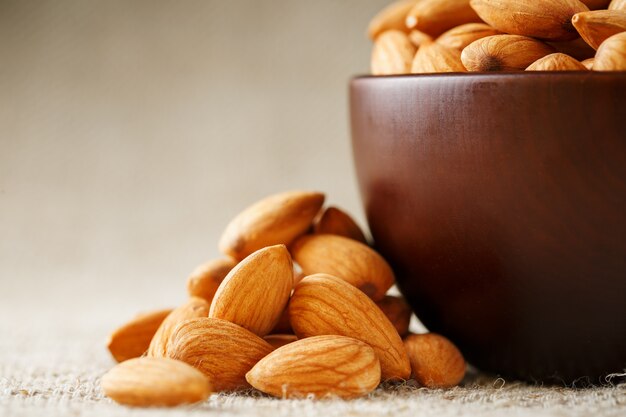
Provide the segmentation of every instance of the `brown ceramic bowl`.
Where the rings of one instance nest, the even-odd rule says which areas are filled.
[[[350,88],[353,147],[359,183],[369,225],[378,249],[394,266],[400,288],[423,323],[433,332],[440,332],[456,342],[471,363],[484,371],[525,380],[572,382],[585,377],[600,384],[608,374],[626,369],[626,73],[578,73],[453,74],[355,78]]]

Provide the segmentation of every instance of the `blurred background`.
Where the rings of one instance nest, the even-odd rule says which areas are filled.
[[[364,34],[369,19],[388,2],[384,0],[303,0],[103,1],[79,0],[16,1],[0,0],[0,312],[4,318],[32,321],[58,317],[67,323],[90,321],[106,312],[106,324],[121,322],[138,311],[177,305],[185,299],[185,278],[196,265],[217,255],[217,241],[227,221],[244,207],[267,194],[289,189],[318,189],[326,192],[329,201],[350,211],[364,224],[350,151],[347,96],[348,78],[368,71],[370,44]]]

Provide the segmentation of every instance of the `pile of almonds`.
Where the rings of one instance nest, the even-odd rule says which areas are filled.
[[[368,33],[374,44],[371,61],[372,75],[383,75],[477,71],[481,72],[496,71],[626,71],[626,0],[398,0],[386,7],[370,22]]]
[[[210,393],[253,388],[279,398],[326,397],[352,398],[368,394],[383,381],[405,381],[412,376],[423,386],[435,388],[452,387],[463,379],[466,366],[461,353],[448,339],[436,334],[409,334],[411,309],[402,298],[386,294],[395,281],[393,271],[384,259],[368,245],[364,233],[348,214],[335,207],[322,208],[325,198],[322,193],[293,191],[270,196],[249,207],[231,221],[222,235],[219,246],[225,256],[199,266],[188,279],[189,301],[173,310],[161,310],[139,316],[118,329],[111,335],[108,348],[119,364],[102,377],[102,386],[106,395],[119,403],[136,406],[167,406],[204,401]]]

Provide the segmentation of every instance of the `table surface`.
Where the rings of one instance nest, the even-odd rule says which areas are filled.
[[[123,416],[146,415],[240,415],[272,416],[293,415],[330,417],[335,416],[452,416],[465,415],[562,416],[567,415],[626,416],[626,384],[615,384],[603,387],[585,388],[544,387],[471,374],[462,386],[449,390],[432,390],[421,388],[410,382],[403,385],[382,387],[366,398],[351,401],[333,400],[281,400],[270,398],[253,391],[235,394],[214,394],[206,402],[194,406],[169,409],[136,409],[119,406],[103,396],[100,386],[100,378],[114,363],[104,346],[109,326],[88,317],[68,321],[48,320],[43,317],[36,323],[5,316],[0,325],[0,416],[58,415]]]

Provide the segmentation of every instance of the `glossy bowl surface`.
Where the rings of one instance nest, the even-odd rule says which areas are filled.
[[[354,78],[350,84],[350,100],[353,150],[361,193],[372,235],[378,248],[396,270],[399,287],[427,328],[450,337],[477,368],[499,375],[537,381],[573,382],[578,378],[586,378],[600,384],[606,374],[626,370],[626,73],[576,73],[455,74]]]

